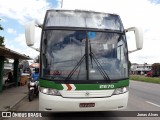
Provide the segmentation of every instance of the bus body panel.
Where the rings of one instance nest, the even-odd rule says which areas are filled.
[[[114,110],[118,110],[125,109],[127,106],[128,100],[128,96],[129,92],[127,92],[123,94],[115,95],[110,96],[112,97],[96,98],[64,98],[60,96],[57,96],[47,95],[40,92],[39,97],[39,111],[47,111],[58,112],[71,111],[69,112],[78,111],[103,111]],[[80,102],[81,103],[95,103],[95,107],[79,107]]]
[[[125,79],[124,81],[124,79],[117,81],[119,80],[111,81],[109,82],[111,83],[108,83],[104,81],[104,83],[71,83],[73,84],[65,83],[56,83],[55,81],[51,81],[43,79],[39,79],[39,81],[40,87],[49,88],[55,89],[58,90],[68,90],[66,91],[75,90],[107,90],[119,88],[129,86],[129,79]],[[88,82],[90,82],[89,80]]]
[[[85,98],[89,98],[104,97],[109,97],[113,94],[114,90],[115,89],[111,90],[84,90],[70,91],[63,91],[65,90],[59,91],[62,97],[73,98],[83,98],[81,99]]]

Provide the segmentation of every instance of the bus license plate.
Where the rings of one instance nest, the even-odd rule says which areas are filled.
[[[80,102],[79,107],[95,107],[95,103],[81,103]]]

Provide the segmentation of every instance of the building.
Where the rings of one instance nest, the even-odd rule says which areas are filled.
[[[17,52],[5,47],[0,46],[0,93],[2,92],[3,88],[3,83],[4,79],[3,78],[4,74],[4,70],[10,68],[11,68],[12,71],[12,65],[10,64],[5,64],[5,60],[6,58],[8,59],[12,59],[13,61],[13,80],[12,84],[15,84],[13,85],[18,86],[19,80],[18,71],[19,61],[22,60],[28,60],[32,59],[30,57],[23,54],[17,53]]]
[[[131,64],[131,66],[130,73],[133,74],[147,74],[147,72],[151,71],[152,65],[153,64],[146,64],[148,63],[140,64],[135,63]]]

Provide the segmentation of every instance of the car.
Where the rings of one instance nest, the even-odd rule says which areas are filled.
[[[152,77],[153,75],[153,71],[149,71],[148,73],[147,71],[146,77]]]

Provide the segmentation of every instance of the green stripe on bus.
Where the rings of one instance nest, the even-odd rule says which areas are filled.
[[[95,84],[74,84],[76,88],[75,90],[101,90],[112,89],[119,88],[127,86],[129,86],[129,79],[125,80],[118,81],[117,83],[105,83],[99,84],[101,83]],[[63,90],[64,89],[62,85],[62,84],[57,83],[56,85],[56,83],[52,81],[44,80],[43,81],[41,78],[39,82],[41,87],[51,88],[59,90]]]
[[[54,82],[46,80],[39,79],[39,83],[41,87],[51,88],[59,90],[62,90],[63,88],[63,87],[61,84],[57,84]]]

